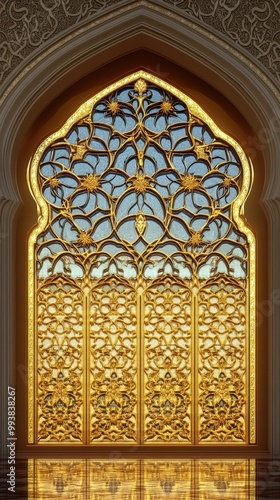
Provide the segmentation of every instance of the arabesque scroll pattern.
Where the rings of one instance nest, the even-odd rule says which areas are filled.
[[[192,296],[185,283],[181,283],[169,278],[156,286],[154,285],[146,291],[144,299],[144,368],[145,405],[144,416],[145,442],[192,442],[191,418],[192,412],[191,383],[192,362],[191,355],[193,343],[192,334],[192,321],[191,317],[192,309],[191,298]]]
[[[82,293],[78,286],[70,280],[54,277],[42,283],[38,290],[38,399],[38,442],[82,442],[83,438],[83,354],[84,350],[83,321],[83,300]]]
[[[254,279],[251,252],[254,248],[254,236],[238,216],[250,186],[250,168],[240,147],[229,137],[222,133],[199,107],[176,89],[143,72],[139,72],[100,94],[80,109],[62,130],[47,139],[36,153],[31,175],[35,197],[39,199],[44,221],[32,234],[30,247],[36,258],[37,275],[30,274],[34,303],[39,296],[38,331],[38,381],[40,393],[38,412],[39,440],[65,442],[83,439],[83,443],[169,443],[188,444],[254,442],[254,377],[250,383],[250,370],[254,364],[248,362],[248,345],[254,352],[254,341],[250,327],[254,313],[249,305]],[[76,428],[69,426],[76,411]],[[51,427],[47,418],[52,415],[55,422]],[[70,295],[73,299],[72,310],[68,304]],[[249,415],[253,431],[249,431]]]
[[[90,296],[90,396],[91,400],[90,431],[90,442],[137,442],[138,421],[137,416],[137,352],[139,348],[137,344],[137,324],[135,292],[128,281],[121,282],[113,278],[94,287]]]

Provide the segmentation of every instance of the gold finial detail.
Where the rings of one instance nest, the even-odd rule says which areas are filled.
[[[145,215],[141,212],[139,212],[136,217],[135,226],[139,234],[142,235],[144,232],[146,228],[146,219]]]
[[[138,158],[139,166],[142,167],[143,167],[144,152],[142,150],[138,150]]]
[[[99,186],[100,185],[98,176],[97,176],[93,174],[89,174],[83,181],[82,180],[81,187],[85,187],[88,191],[92,192],[97,190]]]
[[[194,232],[190,238],[189,243],[193,246],[198,246],[202,244],[202,237],[200,232]]]
[[[144,93],[147,89],[147,85],[145,80],[141,78],[137,80],[134,86],[134,91],[139,93],[139,97],[142,97],[143,91]]]
[[[146,190],[149,186],[149,182],[147,178],[146,178],[144,174],[138,174],[132,182],[133,186],[138,193],[142,193],[146,191]]]
[[[193,175],[186,175],[186,176],[182,178],[181,182],[183,187],[186,191],[191,191],[200,186],[200,181]]]

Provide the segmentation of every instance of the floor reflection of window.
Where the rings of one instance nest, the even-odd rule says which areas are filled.
[[[78,460],[52,460],[30,459],[28,462],[29,500],[36,499],[98,500],[105,499],[138,500],[145,498],[145,500],[185,500],[189,499],[210,500],[255,500],[255,460],[251,459],[173,460],[136,459],[132,460],[92,460],[88,459]]]

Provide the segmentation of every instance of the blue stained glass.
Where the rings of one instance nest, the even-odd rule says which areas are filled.
[[[172,140],[173,145],[180,139],[184,138],[185,140],[186,138],[187,133],[186,131],[186,127],[175,127],[169,129],[169,133]]]
[[[68,168],[69,166],[69,150],[65,148],[56,148],[54,152],[53,159],[58,162],[62,164]]]
[[[102,141],[97,138],[93,138],[89,143],[89,147],[94,150],[101,151],[107,150],[107,148]]]
[[[222,207],[230,203],[232,203],[237,196],[238,194],[238,190],[233,186],[232,186],[227,190],[224,189],[222,190],[223,196],[220,197],[220,206]]]
[[[143,150],[145,145],[146,145],[146,141],[145,141],[141,138],[139,139],[137,139],[136,143],[138,148],[141,150]]]
[[[234,178],[239,175],[241,171],[241,167],[237,164],[230,163],[226,163],[222,165],[220,165],[218,170],[221,172],[226,173],[227,176]]]
[[[164,253],[162,254],[170,255],[176,252],[178,252],[179,247],[173,243],[165,243],[158,246],[157,249],[162,251]]]
[[[119,147],[121,143],[120,139],[116,137],[114,137],[110,139],[109,145],[109,149],[113,150],[117,150]]]
[[[219,148],[215,147],[212,150],[212,158],[216,163],[216,164],[224,160],[228,160],[227,151],[227,150],[223,148]]]
[[[144,120],[144,123],[147,128],[148,129],[155,132],[159,133],[166,129],[166,119],[164,116],[160,116],[160,114],[156,119],[156,114],[152,115],[147,116]]]
[[[202,177],[208,173],[209,169],[209,167],[207,163],[202,161],[195,161],[195,162],[191,164],[188,168],[187,173],[188,171],[188,175],[193,175],[196,177]]]
[[[146,157],[145,162],[148,161],[147,157],[149,157],[153,160],[153,164],[156,172],[157,171],[167,167],[167,162],[164,154],[158,149],[154,146],[149,146],[146,150],[146,154],[145,152]]]
[[[163,149],[165,149],[167,151],[171,150],[172,146],[172,142],[170,138],[166,136],[165,136],[163,137],[162,137],[160,142]]]
[[[208,242],[213,242],[217,240],[219,236],[218,228],[214,221],[213,223],[208,224],[206,228],[204,229],[203,234],[203,241]]]
[[[142,254],[145,250],[147,245],[146,244],[143,240],[140,240],[134,244],[134,248],[138,251],[139,254]]]
[[[95,171],[96,175],[100,175],[101,174],[106,170],[109,165],[109,155],[99,155],[96,157],[97,159],[95,167]]]
[[[159,89],[157,89],[153,88],[152,91],[152,98],[153,102],[157,102],[162,100],[163,98],[163,92]]]
[[[97,222],[95,227],[92,233],[92,239],[95,241],[101,240],[109,237],[112,231],[111,221],[108,217],[104,218],[103,217],[99,219],[99,222]]]
[[[77,161],[76,163],[75,161],[73,168],[73,172],[78,176],[83,176],[88,174],[92,174],[93,171],[92,166],[85,161]]]
[[[82,125],[78,125],[80,126],[75,126],[66,137],[67,141],[71,144],[77,144],[81,141],[83,141],[89,137],[90,130],[88,126]]]
[[[135,227],[135,223],[134,219],[127,219],[118,226],[118,233],[121,238],[132,243],[139,237]]]
[[[190,237],[190,234],[188,230],[186,225],[182,221],[177,218],[173,218],[170,224],[170,233],[172,236],[181,240],[188,241]]]
[[[147,192],[145,195],[144,202],[142,207],[142,211],[146,214],[148,214],[155,215],[158,219],[163,220],[165,216],[165,208],[164,208],[160,199],[157,195]]]
[[[88,218],[77,215],[75,215],[74,217],[73,215],[73,220],[76,225],[79,229],[80,230],[87,232],[91,227],[91,222]]]
[[[155,220],[148,219],[147,221],[147,225],[144,233],[145,239],[147,242],[151,242],[161,238],[164,232],[164,228]]]
[[[108,143],[109,139],[111,135],[111,130],[103,127],[95,127],[94,131],[94,135],[95,137],[103,139],[104,142],[107,143]]]
[[[208,220],[208,218],[204,217],[204,218],[197,216],[194,218],[193,218],[190,224],[193,230],[195,231],[199,231],[204,227]],[[211,230],[209,225],[205,231],[207,231],[208,229]]]
[[[42,164],[40,170],[41,170],[41,174],[45,177],[51,177],[62,171],[62,169],[63,167],[55,163],[53,163],[49,162],[51,163]]]
[[[189,149],[192,145],[191,141],[187,138],[185,138],[180,140],[175,144],[174,149],[175,152],[180,151],[184,151]]]

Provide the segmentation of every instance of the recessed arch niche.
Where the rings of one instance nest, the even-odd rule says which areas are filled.
[[[95,65],[100,68],[101,62],[99,54],[106,52],[104,47],[95,53],[95,57],[90,53],[100,34],[87,33],[86,37],[78,33],[73,39],[73,45],[68,44],[67,59],[63,44],[51,54],[45,54],[19,80],[2,105],[1,114],[7,126],[3,132],[3,143],[5,174],[3,183],[4,197],[3,211],[6,215],[3,231],[9,235],[9,241],[5,242],[5,265],[3,269],[3,277],[10,273],[12,264],[10,224],[14,217],[15,207],[18,203],[17,186],[14,180],[14,169],[19,157],[19,149],[23,142],[27,124],[35,121],[37,116],[47,103],[73,83]],[[249,68],[245,61],[238,57],[207,37],[207,33],[194,34],[192,28],[183,36],[178,28],[171,44],[164,36],[157,36],[155,27],[160,28],[166,21],[165,15],[155,16],[147,9],[140,9],[134,24],[138,31],[134,39],[136,45],[145,45],[147,41],[156,40],[157,58],[159,53],[168,53],[162,48],[169,46],[169,55],[173,55],[173,60],[180,61],[180,67],[192,67],[190,63],[195,54],[196,61],[193,68],[196,74],[214,84],[214,71],[218,70],[221,77],[216,86],[241,110],[245,112],[256,136],[263,126],[271,131],[272,141],[263,149],[265,168],[274,169],[277,150],[270,119],[277,107],[277,101],[263,78]],[[3,295],[4,301],[9,299],[9,305],[4,307],[4,313],[2,317],[4,328],[7,332],[7,340],[2,351],[5,359],[11,357],[11,361],[4,371],[3,380],[11,379],[13,373],[18,372],[17,368],[23,366],[26,370],[26,357],[18,353],[17,362],[13,364],[12,346],[12,313],[10,296],[11,290],[10,284]],[[276,201],[278,185],[276,172],[267,175],[265,196],[271,223],[277,220],[278,206]],[[274,418],[270,427],[272,433],[275,453],[277,453],[277,413],[278,403],[274,397],[272,404]],[[111,45],[112,25],[104,23],[102,36],[104,44]],[[85,38],[88,43],[87,62],[91,65],[81,71],[77,55],[81,54],[84,58]],[[26,431],[22,431],[19,445],[21,450],[25,449]],[[277,338],[272,336],[274,344],[273,359],[277,356],[278,349]],[[278,271],[273,274],[272,290],[277,288]],[[23,377],[18,373],[18,386],[24,388]],[[276,394],[277,375],[273,375],[273,390]],[[131,36],[127,27],[123,31],[123,39]],[[124,52],[128,50],[118,41],[118,49]],[[277,324],[275,309],[272,316],[272,324]],[[266,449],[267,436],[264,436],[262,450]],[[113,57],[107,53],[102,62]],[[273,362],[273,370],[277,370],[277,362]],[[261,163],[258,147],[255,151]],[[28,152],[28,144],[24,144],[24,150]],[[73,49],[75,44],[75,62],[73,58]],[[205,51],[209,51],[207,62],[205,56]],[[23,313],[21,317],[25,323],[26,317]],[[274,230],[277,233],[277,223],[275,222]],[[20,407],[22,413],[24,406],[23,401]],[[151,64],[146,58],[147,68]],[[181,48],[185,47],[184,57]],[[77,66],[77,75],[73,74]],[[24,158],[21,153],[20,162]],[[249,198],[247,209],[251,203]],[[27,427],[26,419],[23,426]],[[5,278],[5,284],[10,281]],[[27,283],[24,279],[20,283]],[[265,292],[262,297],[267,298]],[[79,45],[81,53],[77,49]],[[116,18],[117,23],[121,20]]]

